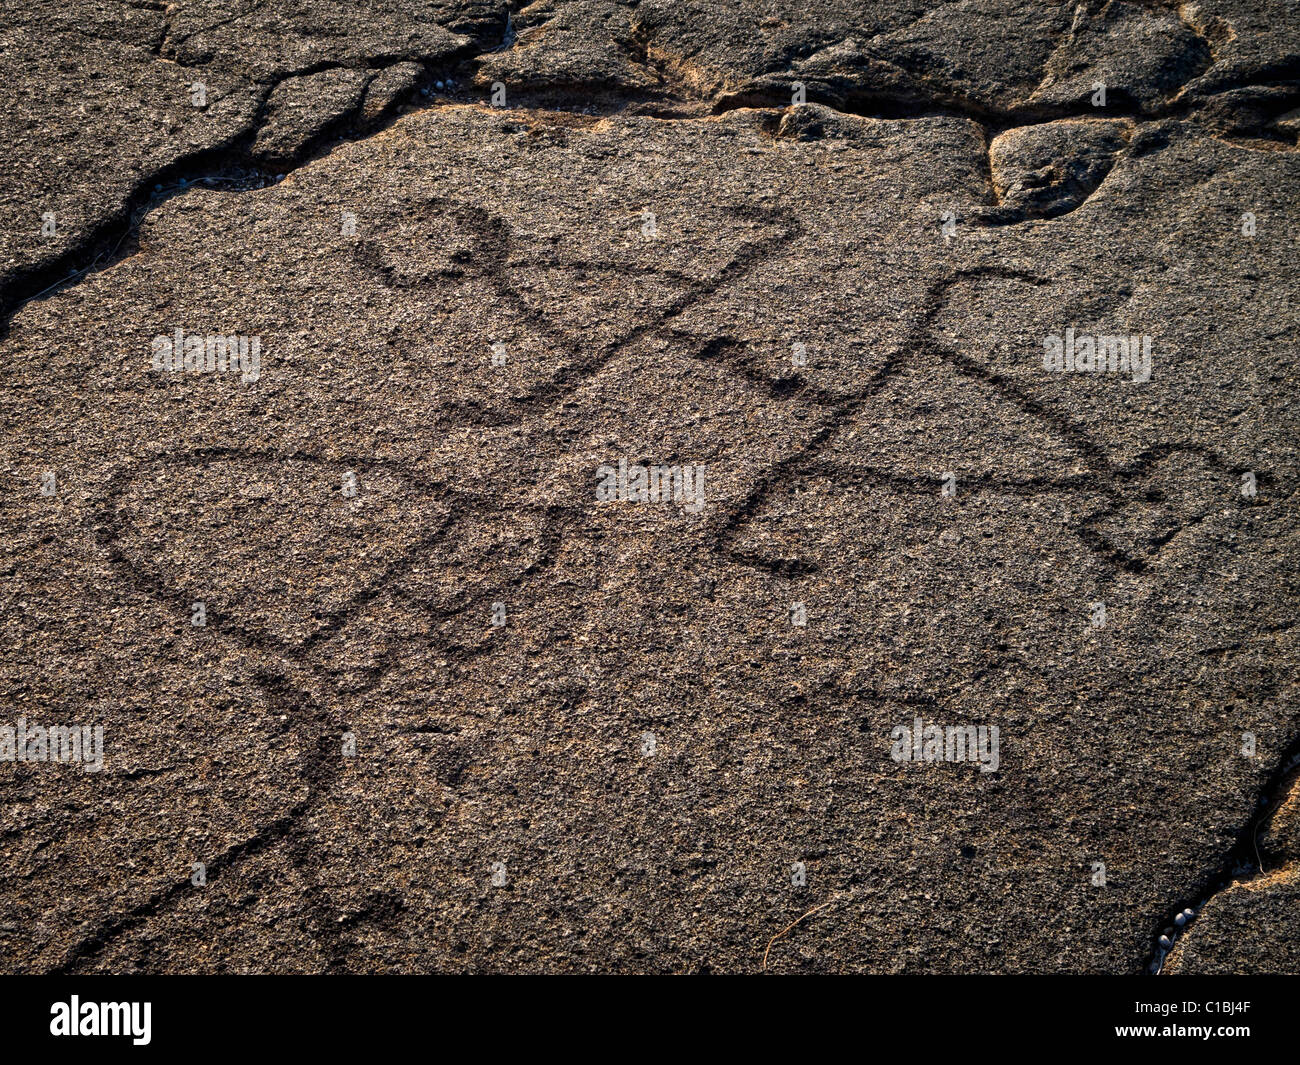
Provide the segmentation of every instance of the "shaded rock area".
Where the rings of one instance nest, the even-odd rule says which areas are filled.
[[[1223,974],[1295,972],[1300,965],[1300,956],[1291,930],[1300,899],[1300,796],[1292,773],[1263,825],[1251,834],[1250,846],[1241,865],[1228,870],[1230,882],[1207,900],[1194,922],[1188,923],[1167,961],[1165,972]],[[1256,865],[1250,866],[1249,851],[1253,851]]]
[[[0,968],[20,972],[1282,972],[1295,968],[1297,409],[1300,33],[1284,3],[813,2],[796,19],[751,2],[375,3],[272,0],[231,5],[19,1],[2,34],[0,501],[7,531],[0,578]],[[102,726],[103,767],[42,757],[29,727]],[[639,466],[676,488],[638,495]]]
[[[112,259],[131,212],[156,190],[199,175],[266,181],[258,171],[300,157],[324,132],[375,122],[409,96],[416,83],[474,53],[501,34],[506,14],[486,1],[458,4],[390,2],[367,4],[364,16],[347,0],[237,0],[231,3],[136,4],[122,0],[26,0],[7,9],[0,35],[0,77],[6,87],[0,130],[6,147],[0,167],[0,288],[6,292],[3,308],[59,279],[94,253]],[[54,215],[53,232],[44,232],[48,214]]]

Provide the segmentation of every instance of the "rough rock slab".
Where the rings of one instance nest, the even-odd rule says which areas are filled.
[[[46,7],[24,0],[0,55],[16,104],[0,188],[7,275],[0,455],[0,702],[4,725],[102,725],[104,768],[0,759],[0,966],[9,971],[1000,972],[1284,971],[1293,965],[1295,691],[1297,203],[1295,40],[1289,25],[1223,4],[815,4],[797,25],[745,5],[544,1],[503,16],[482,4],[396,5],[360,23],[344,3]],[[998,729],[997,757],[933,760],[898,734],[915,725]],[[696,470],[682,498],[643,502],[602,496],[619,464]],[[1124,367],[1058,373],[1044,359],[1065,335],[1134,338]],[[25,219],[43,201],[78,220],[42,245]],[[201,116],[184,95],[197,71],[219,88]],[[175,115],[164,134],[127,136],[151,109]],[[82,101],[70,87],[93,67],[110,80]]]

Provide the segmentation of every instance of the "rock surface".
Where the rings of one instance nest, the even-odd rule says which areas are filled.
[[[0,39],[7,149],[0,167],[1,499],[9,532],[0,567],[0,726],[103,726],[104,768],[0,759],[0,964],[6,971],[1269,972],[1295,968],[1294,834],[1296,514],[1300,35],[1282,3],[813,2],[798,21],[755,3],[380,3],[362,19],[343,0],[171,5],[20,0]],[[694,471],[676,500],[605,499],[602,487],[619,464]],[[967,726],[985,747],[936,761],[902,732]],[[1101,338],[1103,370],[1052,370],[1044,360],[1067,338]]]
[[[1300,795],[1294,775],[1287,780],[1274,809],[1266,809],[1267,821],[1250,834],[1250,848],[1242,847],[1243,860],[1239,868],[1228,870],[1230,881],[1208,900],[1169,957],[1164,971],[1172,973],[1211,974],[1295,973],[1300,964],[1300,950],[1292,930],[1300,895]]]

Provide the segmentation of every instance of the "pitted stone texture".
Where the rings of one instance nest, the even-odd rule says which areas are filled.
[[[0,675],[11,703],[49,720],[90,715],[110,725],[105,774],[32,764],[3,771],[4,894],[46,933],[8,946],[14,970],[758,971],[771,936],[823,901],[832,904],[774,946],[767,968],[783,971],[1141,971],[1159,918],[1232,847],[1272,766],[1236,755],[1242,730],[1276,753],[1296,735],[1289,605],[1297,539],[1287,471],[1294,466],[1295,153],[1247,150],[1175,121],[1133,138],[1083,203],[1056,218],[972,225],[998,197],[981,129],[970,117],[870,120],[812,107],[679,120],[444,105],[411,115],[253,192],[188,191],[148,215],[134,255],[17,314],[3,346],[4,503],[24,530],[0,567]],[[1044,337],[1064,331],[1154,336],[1152,380],[1044,370]],[[705,467],[704,507],[596,500],[598,469],[619,461]],[[175,331],[260,338],[258,377],[151,369],[154,339]],[[891,758],[894,729],[915,722],[1000,728],[1000,768]],[[194,860],[214,870],[205,897],[188,880]],[[202,630],[189,623],[194,600],[215,604]],[[1091,140],[1065,138],[1052,154],[1087,153]],[[59,473],[56,497],[37,493],[41,471]],[[110,826],[68,837],[70,817]]]
[[[391,110],[396,87],[383,88],[386,70],[411,62],[437,71],[498,37],[505,18],[484,2],[368,5],[362,20],[353,4],[335,0],[240,0],[235,5],[179,0],[162,8],[108,0],[23,0],[8,10],[0,34],[0,80],[8,87],[0,127],[6,150],[0,163],[0,312],[100,254],[109,259],[118,250],[130,210],[148,198],[157,184],[252,163],[279,165],[295,157],[322,134],[361,117],[372,122]],[[359,93],[373,81],[379,94],[360,109]],[[405,92],[417,84],[408,69]],[[53,214],[53,234],[42,221]]]

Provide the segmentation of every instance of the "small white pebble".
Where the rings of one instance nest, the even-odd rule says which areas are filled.
[[[1161,946],[1165,948],[1169,948],[1172,944],[1172,942],[1168,936],[1161,935],[1159,942]]]
[[[1179,913],[1174,919],[1174,923],[1180,927],[1185,924],[1187,919],[1184,913]]]

